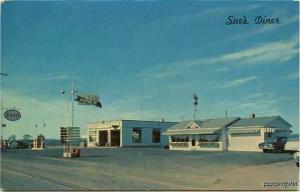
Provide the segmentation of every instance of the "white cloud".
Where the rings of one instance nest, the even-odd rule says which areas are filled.
[[[20,81],[18,80],[27,81],[45,81],[60,80],[64,80],[71,79],[71,77],[65,74],[58,74],[56,75],[47,75],[49,76],[41,75],[34,75],[18,76],[11,76],[10,78],[11,80],[15,80]]]
[[[225,72],[230,71],[230,69],[226,67],[222,67],[224,68],[219,68],[214,71],[216,72]]]
[[[245,99],[248,100],[255,99],[263,97],[268,97],[273,96],[273,93],[266,93],[258,92],[256,93],[252,93],[248,95]]]
[[[58,75],[54,76],[42,77],[39,79],[44,80],[62,80],[69,79],[71,78],[67,75]]]
[[[60,126],[64,124],[65,113],[64,112],[64,105],[65,104],[61,103],[61,108],[54,104],[45,102],[35,98],[24,95],[19,92],[11,90],[2,90],[3,97],[4,101],[4,107],[9,108],[16,107],[20,111],[22,115],[21,119],[15,122],[4,121],[7,125],[4,131],[4,136],[8,136],[12,134],[16,134],[19,138],[24,134],[29,134],[35,137],[40,133],[42,133],[47,137],[51,135],[54,136],[58,136],[58,131]],[[41,125],[43,124],[46,123],[46,127],[44,128],[39,127],[35,129],[35,125]],[[50,119],[48,114],[56,114],[51,117]]]
[[[21,119],[15,122],[4,121],[7,125],[4,131],[4,136],[5,138],[12,134],[16,134],[19,139],[25,134],[29,134],[35,137],[40,133],[44,134],[47,138],[59,138],[59,130],[61,126],[66,126],[67,122],[67,111],[66,107],[67,105],[66,98],[63,97],[55,99],[49,99],[29,96],[17,90],[1,89],[2,96],[4,100],[4,107],[9,108],[16,107],[22,114]],[[77,105],[75,102],[74,111],[74,125],[81,127],[81,134],[86,136],[86,124],[92,122],[116,119],[137,119],[142,118],[145,120],[159,120],[161,115],[156,110],[148,109],[145,105],[142,111],[140,107],[141,99],[144,103],[152,97],[149,95],[143,95],[143,97],[135,96],[125,96],[112,102],[107,102],[103,104],[103,109],[92,106]],[[35,125],[39,125],[36,129]],[[45,127],[42,125],[46,123]]]
[[[291,73],[284,77],[284,79],[291,80],[295,80],[299,79],[299,72],[295,72]]]
[[[19,91],[7,89],[3,90],[2,88],[2,95],[1,95],[4,100],[4,108],[10,108],[15,107],[21,112],[22,116],[20,120],[13,122],[8,121],[4,119],[4,123],[8,125],[4,130],[4,136],[5,138],[12,134],[16,134],[19,139],[25,134],[29,134],[35,137],[40,133],[44,134],[48,138],[59,138],[59,130],[61,126],[66,126],[67,122],[66,107],[66,101],[63,97],[56,100],[51,99],[46,99],[35,97],[28,96]],[[76,126],[81,126],[81,133],[85,133],[85,128],[87,123],[93,121],[98,117],[100,111],[98,108],[98,112],[92,107],[87,110],[82,106],[75,105],[75,116],[74,121]],[[42,126],[45,122],[46,126]],[[39,127],[35,127],[36,124]]]
[[[207,58],[201,58],[189,59],[173,63],[172,62],[172,66],[176,66],[179,69],[189,67],[194,67],[211,64],[216,64],[221,65],[225,63],[232,65],[258,65],[271,63],[274,64],[280,64],[285,62],[299,55],[298,42],[298,36],[295,36],[287,40],[282,41],[263,43],[258,44],[257,46],[238,51],[229,53],[226,53]]]
[[[254,80],[258,79],[258,77],[256,76],[251,76],[249,77],[248,77],[237,79],[227,82],[226,82],[222,85],[217,86],[217,87],[222,88],[229,88],[239,86]]]
[[[143,74],[137,74],[137,77],[142,79],[144,78],[157,79],[161,79],[170,77],[174,76],[178,74],[178,72],[174,71],[161,71],[157,70],[154,72],[150,72]]]
[[[251,114],[256,112],[257,116],[267,116],[276,115],[280,114],[278,107],[278,102],[280,102],[281,101],[277,99],[270,95],[266,93],[255,93],[256,97],[251,98],[249,97],[239,99],[241,100],[231,101],[226,101],[214,103],[212,107],[211,108],[215,110],[223,110],[221,111],[227,110],[231,117],[232,116],[241,116],[246,117]],[[265,97],[265,95],[269,95],[268,97]],[[263,96],[264,94],[264,97],[260,97]]]
[[[275,64],[278,63],[283,63],[298,55],[299,54],[297,37],[296,39],[295,37],[287,41],[281,41],[269,43],[266,43],[256,47],[243,50],[242,51],[225,54],[218,58],[219,59],[214,62],[220,61],[227,62],[237,62],[244,65],[247,64],[260,64],[271,63],[271,62]]]
[[[176,75],[178,73],[175,71],[167,71],[163,72],[158,72],[150,74],[148,75],[153,78],[158,79],[164,78]]]

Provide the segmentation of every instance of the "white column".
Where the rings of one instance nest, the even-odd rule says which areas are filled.
[[[111,130],[107,130],[108,134],[107,135],[108,138],[107,139],[109,144],[111,145]]]

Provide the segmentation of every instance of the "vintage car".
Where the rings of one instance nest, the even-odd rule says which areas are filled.
[[[259,148],[263,150],[263,152],[283,152],[283,151],[285,147],[285,145],[287,141],[287,137],[277,137],[275,141],[267,141],[259,144]]]

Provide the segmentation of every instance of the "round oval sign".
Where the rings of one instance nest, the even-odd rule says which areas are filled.
[[[19,111],[12,109],[10,109],[4,112],[4,114],[5,119],[6,119],[10,121],[16,121],[20,119],[21,117],[21,113]]]

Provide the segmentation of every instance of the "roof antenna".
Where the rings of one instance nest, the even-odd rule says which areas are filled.
[[[198,98],[196,94],[197,93],[193,93],[193,97],[194,101],[193,103],[194,107],[194,121],[195,119],[197,108],[198,102]]]

